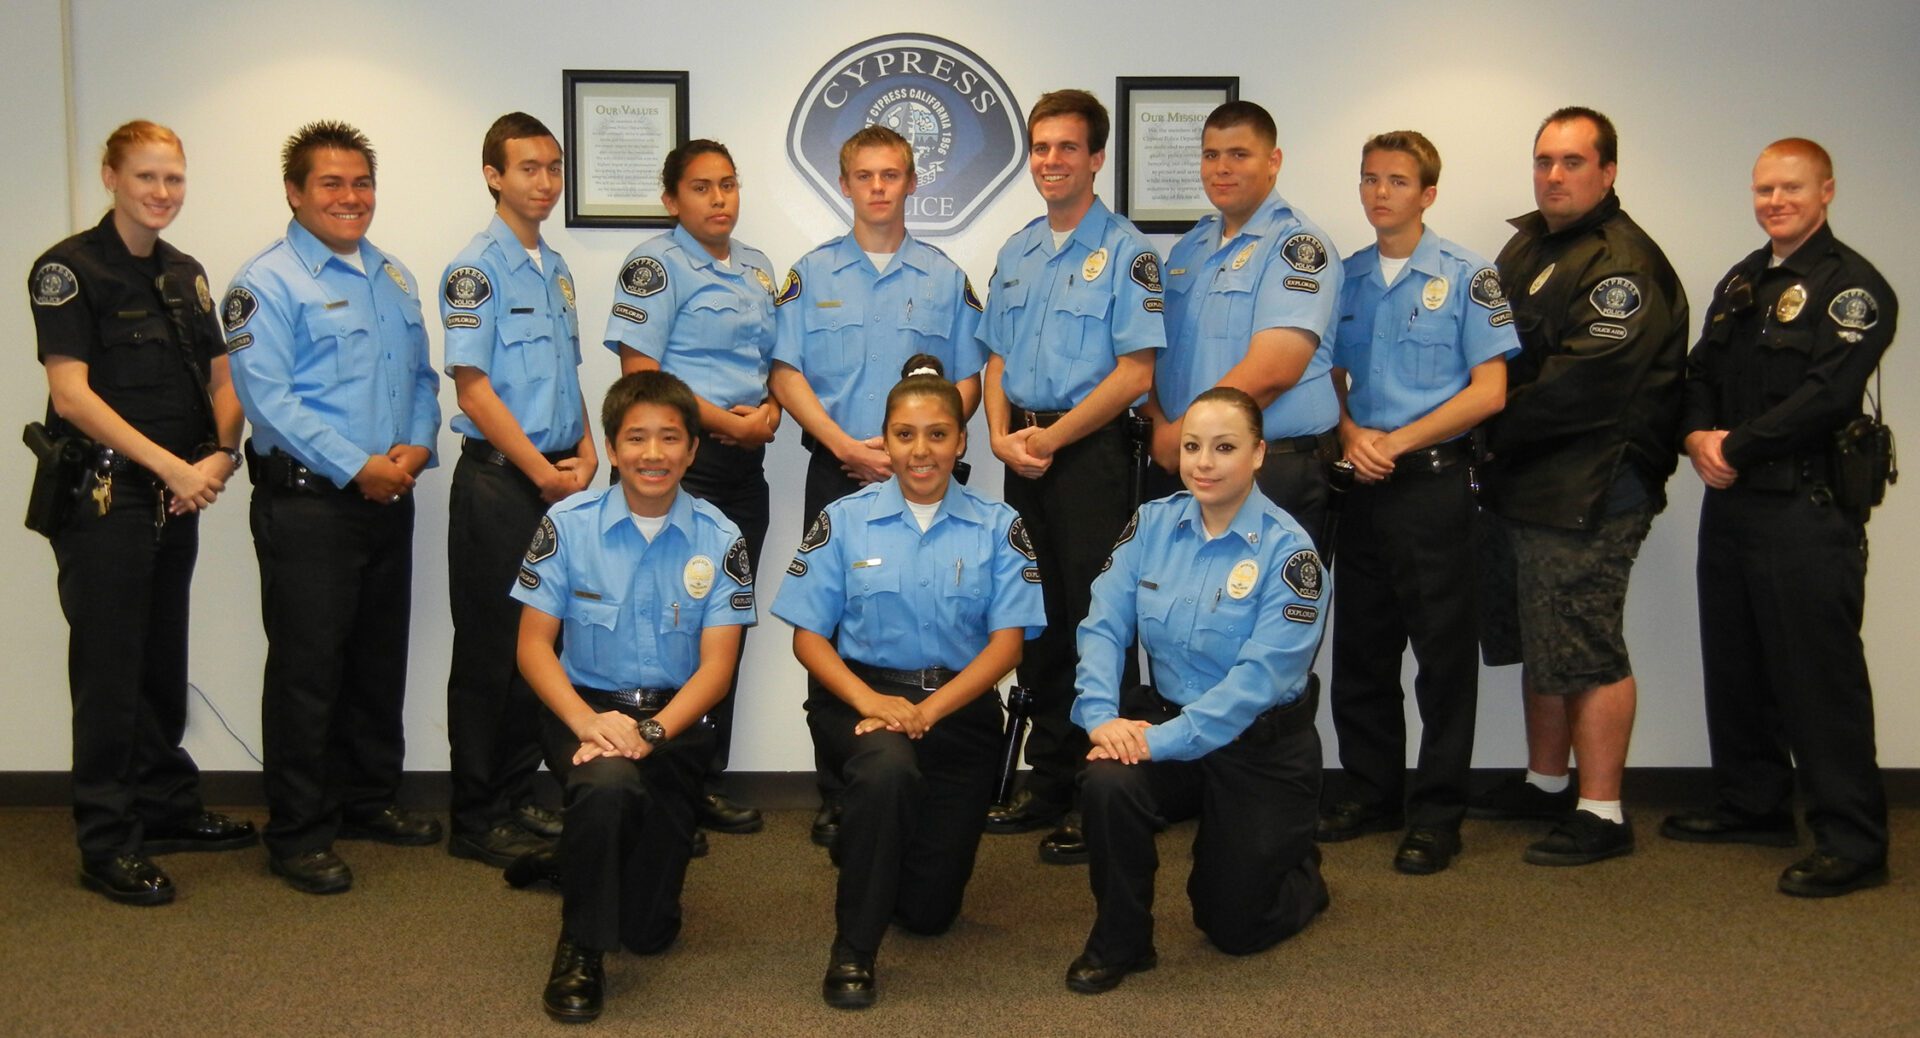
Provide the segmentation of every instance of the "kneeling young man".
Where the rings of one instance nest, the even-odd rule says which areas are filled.
[[[703,716],[728,692],[744,628],[755,623],[753,580],[745,540],[720,510],[679,490],[701,436],[696,401],[684,382],[659,370],[626,374],[610,388],[601,411],[607,450],[620,478],[615,486],[574,495],[552,507],[536,532],[512,595],[524,604],[517,646],[520,671],[549,711],[542,732],[548,760],[564,786],[566,823],[560,845],[563,926],[542,1004],[556,1020],[583,1021],[597,1018],[602,1006],[602,953],[621,945],[638,954],[656,954],[671,944],[680,927],[679,895],[689,858],[704,767],[715,738]]]

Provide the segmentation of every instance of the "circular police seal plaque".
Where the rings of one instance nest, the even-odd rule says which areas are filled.
[[[849,136],[868,125],[882,125],[900,134],[913,148],[917,190],[907,198],[907,226],[912,233],[923,236],[949,235],[961,232],[1023,168],[1025,147],[1024,111],[998,73],[971,51],[947,39],[919,33],[900,33],[872,38],[843,50],[817,72],[800,94],[789,125],[788,156],[805,181],[846,221],[852,218],[850,203],[839,191],[839,148]]]

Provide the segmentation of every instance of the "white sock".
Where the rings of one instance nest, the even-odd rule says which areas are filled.
[[[1545,775],[1529,769],[1526,773],[1525,781],[1547,793],[1554,794],[1564,792],[1569,786],[1570,776],[1564,773],[1556,776]]]
[[[1616,824],[1622,824],[1626,821],[1620,800],[1606,801],[1589,800],[1582,798],[1577,801],[1576,810],[1589,812],[1593,814]]]

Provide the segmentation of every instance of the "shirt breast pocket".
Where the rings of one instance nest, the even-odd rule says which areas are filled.
[[[953,637],[972,642],[976,637],[985,640],[987,613],[992,595],[986,561],[975,564],[955,564],[948,579],[939,580],[941,596],[941,620]]]
[[[1250,338],[1254,293],[1257,271],[1249,266],[1237,271],[1221,272],[1204,301],[1201,331],[1206,338],[1214,340],[1236,340],[1238,345],[1244,348],[1244,340]]]
[[[333,380],[343,383],[371,378],[377,357],[372,338],[364,328],[343,311],[321,311],[309,312],[305,320],[305,327],[316,358],[331,356],[334,364]]]
[[[111,317],[102,325],[100,332],[104,353],[89,371],[97,377],[104,376],[104,384],[119,389],[152,389],[166,384],[174,366],[183,362],[172,341],[169,321],[160,315],[146,315],[136,318]]]
[[[1185,640],[1185,632],[1176,620],[1176,606],[1180,597],[1174,591],[1144,581],[1136,586],[1136,621],[1141,642],[1148,648],[1150,656],[1179,648]]]
[[[1194,653],[1222,662],[1223,666],[1238,656],[1241,646],[1252,636],[1256,598],[1251,594],[1235,600],[1225,594],[1223,588],[1206,594],[1206,603],[1197,606],[1190,645]]]
[[[834,306],[821,306],[816,302],[810,304],[802,300],[787,304],[809,306],[804,315],[805,340],[803,344],[805,372],[810,378],[844,375],[857,367],[864,353],[864,306],[860,300],[847,299]]]
[[[1778,403],[1792,393],[1805,378],[1806,372],[1812,363],[1816,344],[1815,328],[1810,323],[1796,327],[1774,325],[1767,330],[1761,341],[1763,387],[1768,404]]]
[[[615,635],[620,609],[618,603],[574,598],[569,601],[563,627],[566,650],[569,654],[579,652],[594,671],[605,674],[621,674],[630,669],[629,656],[622,654],[620,642]]]
[[[903,629],[911,618],[905,614],[900,599],[900,573],[895,565],[882,564],[878,565],[857,565],[850,570],[845,581],[847,599],[846,610],[849,620],[860,620],[868,623],[867,631]],[[868,646],[869,651],[884,650],[886,646]]]
[[[517,380],[540,381],[551,379],[556,372],[556,358],[550,318],[537,314],[508,314],[500,320],[500,335],[506,354],[504,375]]]
[[[943,356],[948,352],[944,348],[953,325],[953,301],[922,297],[912,299],[904,321],[906,328],[915,335],[915,351]],[[955,373],[948,372],[950,378]]]
[[[1111,295],[1090,286],[1073,286],[1059,293],[1053,301],[1053,319],[1059,328],[1058,336],[1043,336],[1043,343],[1051,339],[1070,351],[1070,356],[1084,360],[1100,360],[1110,341],[1110,330],[1107,319],[1113,300]]]
[[[1458,348],[1458,315],[1442,317],[1423,315],[1415,320],[1407,338],[1400,343],[1396,360],[1400,377],[1409,386],[1419,389],[1442,388],[1459,378],[1462,368]]]

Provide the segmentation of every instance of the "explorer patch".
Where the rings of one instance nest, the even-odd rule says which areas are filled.
[[[444,326],[448,329],[476,329],[481,327],[482,321],[478,315],[470,313],[453,313],[447,315],[444,320]]]
[[[523,587],[530,590],[536,590],[541,584],[541,579],[537,573],[526,566],[521,566],[518,572],[518,583]]]
[[[646,311],[624,303],[616,303],[612,309],[612,315],[636,324],[645,324],[648,320]]]

